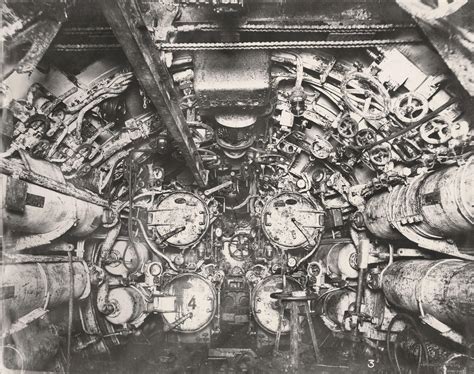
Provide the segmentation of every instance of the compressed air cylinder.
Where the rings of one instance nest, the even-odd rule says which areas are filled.
[[[399,239],[404,237],[396,227],[404,226],[402,231],[410,230],[410,234],[433,239],[447,238],[466,233],[474,229],[474,182],[474,160],[472,159],[460,167],[455,166],[416,177],[406,185],[394,187],[391,191],[374,196],[368,201],[364,215],[366,225],[369,231],[380,238],[389,239]]]
[[[6,312],[9,313],[11,319],[13,320],[26,314],[37,308],[47,307],[47,309],[52,309],[57,306],[68,301],[71,290],[70,280],[70,270],[68,262],[62,262],[52,263],[30,263],[4,264],[1,270],[2,274],[0,282],[0,288],[3,292],[3,298],[2,303]],[[87,297],[90,290],[90,284],[87,266],[82,262],[73,262],[74,286],[73,291],[73,295],[75,299]]]
[[[451,327],[461,329],[474,323],[474,263],[455,259],[447,259],[443,260],[421,260],[399,261],[393,263],[383,272],[382,288],[388,302],[397,307],[411,312],[428,314]]]
[[[48,189],[34,184],[21,181],[21,185],[6,184],[3,189],[2,199],[5,203],[3,214],[3,223],[10,230],[27,234],[37,234],[56,233],[57,238],[67,232],[71,235],[78,236],[84,236],[89,234],[99,227],[104,208]],[[52,235],[51,240],[56,239]]]

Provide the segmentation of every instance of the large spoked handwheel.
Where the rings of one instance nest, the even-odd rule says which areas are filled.
[[[373,120],[380,119],[387,116],[390,110],[390,97],[388,92],[385,88],[376,78],[369,74],[358,72],[353,72],[346,76],[341,83],[341,91],[343,95],[343,99],[347,106],[354,112],[366,119]]]

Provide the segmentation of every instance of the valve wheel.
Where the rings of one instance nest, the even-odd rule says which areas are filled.
[[[376,146],[369,151],[369,158],[372,163],[377,166],[384,166],[392,159],[390,147],[385,145],[378,145],[380,146]]]
[[[385,88],[376,78],[369,74],[358,72],[353,72],[346,76],[341,83],[341,91],[343,95],[343,99],[347,106],[354,112],[366,119],[374,120],[383,118],[387,116],[390,110],[390,97],[388,92]]]
[[[244,234],[235,234],[232,238],[229,244],[229,252],[232,258],[241,261],[247,259],[250,255],[250,241],[248,236]]]
[[[367,128],[359,130],[355,136],[355,141],[358,146],[364,146],[368,145],[372,143],[376,140],[376,134],[374,130]]]
[[[445,143],[451,139],[451,132],[449,127],[449,123],[445,120],[441,118],[437,117],[430,121],[423,124],[420,128],[420,135],[423,140],[428,144],[437,145]]]
[[[339,135],[344,138],[350,139],[355,137],[358,131],[358,123],[352,118],[347,114],[342,117],[337,126],[337,130]]]
[[[412,123],[416,122],[420,120],[428,113],[429,107],[428,101],[425,97],[420,94],[412,92],[410,92],[402,95],[396,100],[394,106],[393,111],[399,120],[405,123]]]

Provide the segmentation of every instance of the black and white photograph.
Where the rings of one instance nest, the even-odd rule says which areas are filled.
[[[474,0],[2,0],[0,44],[0,374],[474,374]]]

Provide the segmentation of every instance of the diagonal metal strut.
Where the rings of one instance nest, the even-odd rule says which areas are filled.
[[[169,132],[177,144],[190,170],[199,186],[203,187],[207,184],[208,172],[203,166],[201,158],[191,136],[189,128],[182,112],[177,102],[178,95],[166,66],[160,57],[159,52],[153,42],[143,20],[141,12],[136,0],[104,0],[100,2],[104,14],[133,69],[139,82],[148,95]]]

